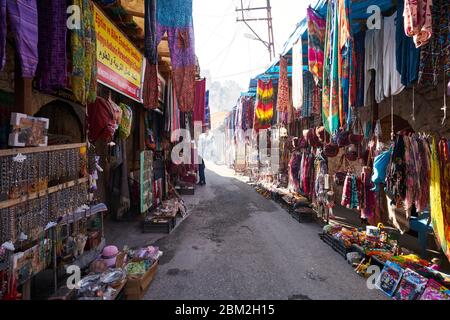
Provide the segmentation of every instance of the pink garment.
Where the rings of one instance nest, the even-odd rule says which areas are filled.
[[[405,0],[404,13],[404,22],[405,34],[410,37],[413,37],[413,40],[417,48],[427,44],[431,37],[432,33],[432,18],[431,14],[432,0]]]

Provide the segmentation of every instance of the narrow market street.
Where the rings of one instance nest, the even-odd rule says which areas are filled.
[[[190,216],[171,234],[154,243],[165,253],[160,261],[160,267],[145,299],[284,299],[304,300],[315,299],[385,299],[384,295],[378,290],[367,289],[365,280],[354,273],[345,260],[319,239],[320,227],[316,224],[299,224],[277,204],[261,196],[250,186],[234,176],[232,170],[208,164],[207,178],[207,186],[196,189],[196,196],[185,196]],[[145,235],[138,234],[144,242]]]

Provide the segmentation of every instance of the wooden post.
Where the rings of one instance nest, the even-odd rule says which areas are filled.
[[[16,53],[15,60],[15,77],[14,75],[15,83],[15,106],[13,112],[23,113],[31,116],[33,115],[32,108],[32,78],[22,78],[22,71],[20,65],[20,59]]]

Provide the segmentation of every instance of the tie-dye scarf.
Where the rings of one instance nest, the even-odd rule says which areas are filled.
[[[324,51],[324,47],[326,27],[326,20],[321,17],[315,10],[310,7],[307,10],[308,34],[308,50],[309,70],[313,75],[316,83],[320,83],[322,79],[323,75]]]
[[[194,104],[195,79],[196,69],[195,47],[193,23],[192,10],[192,0],[166,0],[157,2],[157,36],[156,45],[158,45],[162,38],[167,33],[173,71],[173,78],[175,91],[176,91],[179,104],[179,108],[181,112],[189,112],[193,110]]]
[[[272,80],[266,82],[260,79],[258,81],[257,96],[255,112],[255,116],[254,127],[257,130],[270,128],[274,112],[273,113],[274,101],[274,92]]]

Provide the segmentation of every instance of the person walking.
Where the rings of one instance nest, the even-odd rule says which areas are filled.
[[[205,185],[206,185],[205,170],[206,168],[205,163],[203,158],[202,157],[201,162],[199,165],[199,176],[200,180],[198,184],[202,186]]]

